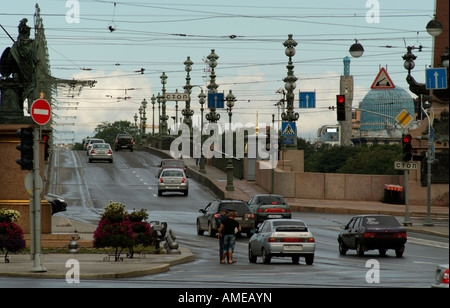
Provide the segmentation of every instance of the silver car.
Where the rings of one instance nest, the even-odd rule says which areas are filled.
[[[266,220],[259,228],[249,241],[248,250],[249,262],[256,263],[257,257],[261,256],[264,264],[269,264],[272,257],[291,257],[293,263],[297,264],[300,257],[305,257],[306,265],[312,265],[314,261],[315,245],[315,239],[304,222],[297,219],[275,219],[271,220]]]
[[[434,288],[449,288],[449,264],[439,264],[441,265],[437,265],[435,272],[435,280],[431,287]]]
[[[89,163],[90,163],[94,160],[107,160],[111,163],[113,163],[113,153],[111,148],[109,144],[105,143],[95,143],[93,144],[92,144],[91,148],[88,152],[89,159]]]
[[[167,168],[162,171],[158,178],[158,195],[161,196],[163,192],[169,191],[171,192],[176,191],[183,192],[186,197],[188,194],[189,185],[188,178],[185,173],[182,169],[172,168]]]
[[[92,145],[96,143],[105,143],[104,139],[99,139],[91,138],[93,139],[89,139],[89,141],[88,141],[86,146],[87,156],[89,156],[89,153],[92,148]]]

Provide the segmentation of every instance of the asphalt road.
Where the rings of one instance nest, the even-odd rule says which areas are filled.
[[[199,208],[203,208],[215,197],[206,189],[194,181],[190,180],[190,191],[187,197],[180,194],[157,196],[157,165],[160,159],[145,152],[133,151],[114,152],[114,163],[102,162],[89,163],[85,152],[60,150],[54,159],[56,173],[53,179],[52,192],[63,195],[68,201],[70,205],[65,215],[81,221],[94,222],[98,220],[103,207],[111,200],[125,203],[128,210],[146,208],[150,215],[149,220],[165,221],[174,232],[180,245],[190,248],[196,257],[196,261],[173,267],[169,272],[151,276],[120,280],[84,281],[79,287],[121,287],[186,288],[259,287],[263,288],[294,287],[428,287],[433,283],[435,265],[449,262],[448,238],[409,233],[405,252],[403,258],[396,258],[394,251],[388,251],[386,257],[379,257],[377,251],[366,252],[365,257],[358,257],[355,251],[349,251],[346,256],[340,256],[338,252],[337,236],[340,224],[344,224],[350,219],[350,215],[334,215],[307,213],[294,213],[293,218],[303,219],[308,225],[316,238],[316,251],[314,264],[308,267],[301,257],[300,264],[294,265],[289,258],[273,258],[271,265],[264,265],[259,258],[257,264],[249,264],[247,254],[248,238],[239,238],[235,250],[236,264],[219,264],[217,239],[197,235],[195,223]],[[24,279],[20,281],[26,286],[28,281],[34,286],[51,287],[62,287],[64,283],[57,280],[37,281]],[[369,283],[376,271],[379,278],[379,282]]]

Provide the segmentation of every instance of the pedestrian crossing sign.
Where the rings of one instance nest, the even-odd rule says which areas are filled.
[[[296,134],[296,127],[295,122],[282,122],[282,136],[295,136]]]

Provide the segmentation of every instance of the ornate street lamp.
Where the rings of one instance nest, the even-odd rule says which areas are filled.
[[[200,163],[199,172],[204,173],[206,173],[205,164],[205,158],[202,153],[203,137],[203,121],[204,105],[206,100],[206,96],[203,91],[203,89],[201,89],[201,93],[198,95],[199,99],[199,102],[201,106],[200,110],[201,112],[201,118],[200,137],[200,152],[201,150]]]
[[[414,60],[418,59],[417,58],[412,52],[412,51],[414,48],[415,47],[408,46],[407,49],[407,53],[402,57],[405,61],[404,63],[404,67],[407,71],[408,69],[408,76],[412,75],[411,74],[411,70],[414,69],[415,65]]]
[[[155,127],[155,108],[156,98],[154,94],[153,95],[151,99],[152,109],[152,137],[154,136],[155,132],[154,133]]]
[[[157,96],[158,110],[158,134],[160,137],[161,133],[161,108],[162,98],[159,92]]]
[[[146,122],[147,118],[146,117],[146,110],[147,102],[144,97],[144,99],[141,103],[143,108],[143,119],[142,117],[143,125],[143,129],[142,129],[144,137],[145,139],[145,134]],[[144,140],[143,143],[145,142]]]
[[[282,44],[286,47],[285,54],[289,57],[289,61],[287,67],[288,71],[287,76],[283,80],[285,83],[285,88],[287,91],[286,95],[287,107],[287,112],[283,112],[281,116],[283,121],[291,122],[293,121],[297,121],[299,117],[299,113],[294,113],[294,89],[296,88],[296,84],[297,78],[295,77],[293,69],[294,67],[292,60],[292,58],[295,54],[295,47],[297,46],[297,42],[292,38],[293,34],[289,34],[288,39]]]
[[[163,73],[160,77],[162,85],[163,85],[162,90],[162,110],[160,118],[161,121],[160,126],[161,135],[167,135],[168,131],[167,130],[168,126],[167,121],[169,118],[167,114],[166,113],[166,100],[165,95],[166,91],[165,86],[167,82],[167,77],[164,72]]]
[[[142,104],[139,108],[139,116],[140,134],[142,137],[142,117],[143,109]]]
[[[217,59],[220,57],[216,54],[214,49],[211,49],[211,54],[206,57],[209,61],[209,65],[211,69],[210,80],[210,84],[206,87],[209,89],[208,93],[217,93],[217,88],[220,87],[216,84],[215,79],[216,77],[214,68],[217,66]],[[206,114],[206,119],[211,123],[216,123],[220,118],[220,114],[218,114],[217,115],[215,106],[210,108],[210,113]]]
[[[182,110],[182,115],[184,116],[183,121],[186,125],[188,125],[190,131],[192,134],[192,121],[191,117],[193,116],[194,112],[190,107],[190,97],[185,103],[185,109]],[[191,90],[193,86],[190,83],[191,78],[190,77],[190,72],[192,71],[192,67],[193,63],[190,59],[189,55],[186,60],[183,64],[185,65],[185,71],[187,72],[186,79],[186,85],[184,86],[185,92],[186,93],[191,94]]]
[[[234,107],[234,103],[236,100],[234,95],[233,95],[231,89],[226,97],[228,116],[229,114],[229,126],[231,137],[232,142],[233,140],[232,121],[232,108]],[[227,161],[226,171],[227,173],[227,181],[226,190],[229,191],[234,191],[233,180],[233,158],[229,157]],[[234,151],[232,149],[232,156]],[[233,146],[233,142],[231,143]]]

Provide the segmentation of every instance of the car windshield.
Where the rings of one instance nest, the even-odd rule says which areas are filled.
[[[307,226],[302,222],[298,221],[288,221],[290,222],[282,221],[273,221],[273,225],[275,230],[279,232],[307,232],[308,230]]]
[[[108,149],[111,147],[107,144],[94,144],[93,147],[97,149],[97,148],[100,149]]]
[[[90,143],[92,144],[97,143],[104,143],[104,141],[102,140],[95,140],[91,139]]]
[[[397,221],[395,217],[391,216],[371,216],[369,217],[364,217],[363,220],[363,226],[370,227],[399,227],[401,226],[399,222]]]
[[[162,177],[184,177],[184,173],[182,171],[176,170],[165,170],[162,175]]]
[[[184,169],[184,162],[182,161],[177,161],[173,160],[175,161],[164,161],[163,164],[164,167],[183,167]]]
[[[263,204],[286,204],[286,203],[283,197],[279,196],[275,196],[271,195],[273,196],[260,196],[260,202]]]
[[[226,202],[228,203],[224,203],[220,204],[220,208],[219,212],[224,208],[230,211],[235,211],[239,214],[244,213],[249,213],[251,212],[246,203],[242,202]]]

